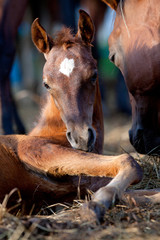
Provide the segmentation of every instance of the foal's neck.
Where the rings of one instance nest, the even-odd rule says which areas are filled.
[[[34,136],[44,137],[51,138],[54,142],[55,143],[60,144],[65,146],[69,146],[70,145],[66,137],[66,127],[64,123],[61,118],[60,113],[58,109],[55,104],[53,97],[50,95],[48,95],[47,98],[47,102],[42,110],[41,116],[36,126],[29,134],[29,135]]]

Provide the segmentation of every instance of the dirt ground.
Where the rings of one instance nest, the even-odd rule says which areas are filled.
[[[91,239],[100,240],[108,240],[112,239],[119,240],[123,239],[126,240],[131,239],[135,240],[149,239],[156,240],[160,239],[160,205],[137,206],[134,204],[119,202],[111,209],[107,210],[105,213],[104,220],[100,223],[95,217],[82,207],[83,201],[81,200],[74,201],[72,206],[64,203],[64,205],[57,203],[56,205],[48,207],[50,213],[46,216],[39,214],[35,216],[21,216],[19,206],[14,206],[17,212],[14,216],[10,212],[11,209],[7,209],[6,206],[8,200],[7,197],[1,205],[0,203],[0,239],[18,240],[35,239],[48,240],[52,239],[57,240],[93,240]],[[135,188],[151,188],[160,187],[160,159],[137,154],[129,142],[128,137],[128,133],[131,123],[130,117],[119,113],[117,113],[110,116],[105,119],[105,132],[104,153],[109,155],[127,152],[133,155],[141,165],[144,170],[144,177],[141,183],[133,187]],[[35,99],[21,99],[21,95],[17,95],[18,103],[21,103],[20,113],[27,126],[27,130],[30,130],[33,125],[31,123],[35,121],[35,117],[39,111]],[[30,107],[32,104],[32,113]]]

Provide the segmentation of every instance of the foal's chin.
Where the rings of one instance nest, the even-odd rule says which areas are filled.
[[[75,145],[70,143],[73,149],[79,150],[87,152],[93,152],[95,144],[89,145],[88,147],[88,144],[84,145],[86,144],[80,145]]]

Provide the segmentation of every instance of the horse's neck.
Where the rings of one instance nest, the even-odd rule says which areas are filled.
[[[42,111],[41,117],[36,126],[30,133],[29,135],[34,136],[46,137],[51,138],[54,142],[54,143],[69,147],[71,147],[66,137],[66,128],[64,123],[61,118],[60,113],[56,106],[52,97],[53,96],[48,96],[47,102]],[[98,81],[97,82],[96,94],[93,113],[93,126],[96,131],[97,136],[96,139],[95,148],[94,152],[98,153],[102,153],[103,147],[104,130],[103,123],[103,116],[102,109],[101,98]]]

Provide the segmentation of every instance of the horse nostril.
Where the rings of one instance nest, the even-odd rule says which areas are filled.
[[[88,141],[88,146],[90,146],[94,143],[95,139],[95,136],[93,131],[90,127],[88,130],[88,136],[89,134]]]
[[[67,132],[66,134],[68,141],[72,142],[71,141],[72,139],[71,135],[71,132]]]
[[[129,139],[131,144],[133,145],[133,134],[131,128],[129,131]]]
[[[89,127],[87,131],[87,129],[83,131],[83,128],[82,130],[78,132],[74,131],[68,131],[66,134],[67,139],[73,148],[80,149],[86,151],[92,151],[92,150],[94,146],[96,135],[95,134],[94,129],[90,128]]]
[[[145,131],[141,128],[138,128],[136,133],[137,137],[138,138],[144,137],[143,136],[143,132]]]
[[[129,131],[129,135],[130,141],[133,146],[136,150],[138,152],[144,154],[145,152],[144,134],[144,129],[141,127],[136,127],[138,128],[134,128],[130,130]]]
[[[72,144],[70,145],[77,144],[78,144],[78,140],[77,135],[73,132],[67,132],[66,134],[68,141]]]

